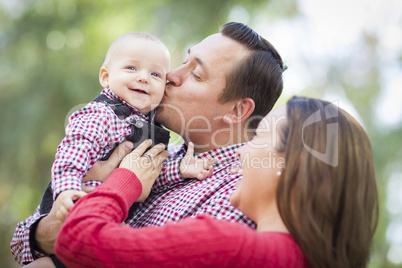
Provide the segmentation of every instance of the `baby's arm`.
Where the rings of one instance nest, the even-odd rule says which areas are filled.
[[[54,220],[58,221],[62,224],[67,216],[68,213],[74,205],[74,202],[80,198],[86,195],[86,193],[82,191],[72,190],[67,190],[62,192],[58,195],[48,216],[49,217],[53,217]],[[42,257],[38,259],[23,267],[28,267],[32,268],[37,267],[56,267],[50,257]]]
[[[57,149],[56,158],[53,164],[52,171],[52,180],[53,200],[60,193],[66,190],[82,190],[82,179],[86,174],[88,170],[94,163],[102,158],[105,148],[110,145],[115,136],[117,131],[108,131],[108,127],[116,116],[113,111],[102,103],[94,103],[92,102],[69,117],[69,123],[66,128],[66,134]],[[101,183],[94,182],[92,186],[97,186]],[[120,128],[120,124],[117,128]]]
[[[213,171],[213,164],[217,162],[217,159],[212,159],[209,155],[207,159],[200,159],[194,156],[194,144],[191,142],[189,142],[187,152],[185,156],[182,160],[180,164],[180,175],[184,178],[197,178],[198,180],[202,180],[212,175]]]

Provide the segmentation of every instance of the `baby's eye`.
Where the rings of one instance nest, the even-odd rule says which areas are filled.
[[[154,72],[152,73],[151,74],[151,75],[157,77],[161,77],[160,74]]]
[[[128,69],[131,70],[135,71],[137,69],[133,66],[129,66]]]

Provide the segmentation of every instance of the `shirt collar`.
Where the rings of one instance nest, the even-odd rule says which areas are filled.
[[[202,153],[195,155],[199,158],[206,158],[209,156],[212,158],[216,158],[220,161],[214,164],[214,169],[218,169],[225,166],[229,163],[235,162],[239,161],[236,155],[237,150],[245,144],[246,143],[241,143],[239,144],[235,144],[218,148]],[[182,157],[186,154],[187,150],[187,146],[184,142],[180,147],[179,145],[177,152],[174,154],[175,158]]]
[[[101,93],[106,95],[108,98],[113,99],[118,99],[122,101],[124,105],[130,108],[134,114],[138,115],[139,116],[146,121],[148,121],[148,120],[145,115],[142,114],[138,109],[119,97],[108,87],[109,88],[104,88]]]

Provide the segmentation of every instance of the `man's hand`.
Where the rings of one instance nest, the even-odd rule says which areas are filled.
[[[75,201],[82,197],[86,195],[86,193],[82,191],[72,190],[68,190],[59,194],[55,201],[51,210],[49,214],[40,220],[36,229],[35,238],[38,247],[45,253],[50,254],[54,254],[54,245],[56,238],[65,219],[68,213],[73,206]]]
[[[185,156],[182,160],[180,164],[180,174],[182,178],[197,178],[198,180],[202,180],[212,175],[213,171],[213,164],[218,162],[218,159],[214,158],[213,160],[209,155],[207,159],[200,159],[194,156],[194,144],[191,142],[189,142],[187,152]]]
[[[49,216],[53,216],[55,220],[57,220],[63,223],[68,213],[74,205],[75,201],[76,201],[80,198],[86,195],[86,193],[82,191],[72,190],[66,190],[58,195],[49,214]]]
[[[29,264],[22,267],[25,268],[56,268],[56,267],[50,257],[42,257],[38,259],[37,259]]]

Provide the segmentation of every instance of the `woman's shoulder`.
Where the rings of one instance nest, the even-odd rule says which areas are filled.
[[[258,234],[259,238],[258,239],[260,246],[259,248],[264,248],[267,260],[274,267],[309,267],[306,259],[301,248],[296,242],[290,234],[281,232],[262,232]]]

